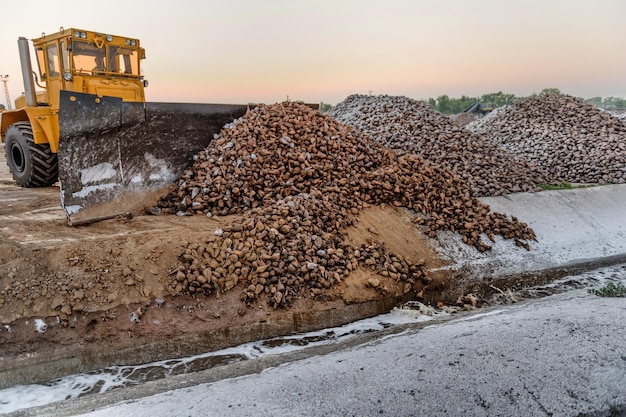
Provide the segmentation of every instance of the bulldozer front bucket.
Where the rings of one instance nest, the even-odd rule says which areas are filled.
[[[59,121],[60,133],[58,155],[62,205],[65,210],[70,225],[78,225],[123,215],[127,216],[153,198],[153,193],[171,185],[193,162],[193,156],[206,147],[224,125],[244,115],[248,107],[244,105],[173,103],[130,103],[115,98],[63,91],[60,98]]]

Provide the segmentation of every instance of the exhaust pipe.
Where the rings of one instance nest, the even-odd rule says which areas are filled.
[[[24,87],[24,92],[26,100],[26,105],[29,107],[37,107],[37,99],[33,75],[32,63],[31,62],[28,41],[25,37],[20,37],[18,40],[18,47],[21,64]]]

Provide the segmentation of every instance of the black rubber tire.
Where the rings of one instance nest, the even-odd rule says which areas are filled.
[[[6,132],[5,141],[5,151],[7,164],[12,175],[17,184],[23,187],[40,187],[49,186],[55,183],[58,178],[58,162],[57,155],[50,150],[50,146],[47,144],[42,145],[34,143],[32,128],[30,122],[18,122],[9,126]]]

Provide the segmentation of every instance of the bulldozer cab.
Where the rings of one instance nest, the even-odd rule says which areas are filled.
[[[140,59],[139,50],[133,47],[137,43],[129,41],[129,45],[122,45],[114,44],[110,42],[106,45],[101,42],[95,42],[79,40],[73,40],[71,52],[72,58],[72,66],[77,72],[82,74],[86,72],[92,75],[104,75],[111,78],[127,78],[139,77],[139,65]]]
[[[69,29],[31,40],[35,49],[40,78],[46,84],[41,103],[55,108],[59,108],[59,94],[60,90],[107,96],[118,97],[125,101],[145,102],[144,81],[140,71],[140,60],[146,56],[137,39],[77,29]]]

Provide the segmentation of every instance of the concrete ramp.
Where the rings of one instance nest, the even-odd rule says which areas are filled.
[[[516,247],[509,241],[497,239],[492,251],[485,253],[480,253],[473,248],[463,244],[458,237],[450,233],[442,233],[436,243],[437,249],[451,264],[449,268],[467,273],[476,277],[511,275],[554,268],[580,265],[613,259],[618,263],[622,257],[626,261],[626,184],[593,187],[533,193],[522,193],[505,196],[481,198],[481,201],[490,206],[491,210],[514,216],[534,229],[538,241],[531,243],[531,251]]]

